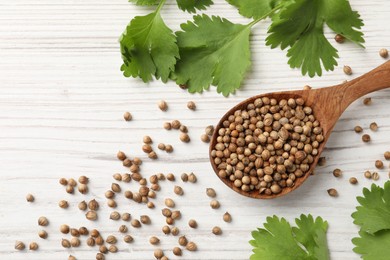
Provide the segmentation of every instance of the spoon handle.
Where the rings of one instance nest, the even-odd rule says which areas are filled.
[[[343,89],[345,101],[345,105],[347,106],[357,99],[369,93],[383,89],[390,88],[390,61],[387,61],[378,67],[367,73],[361,76],[342,85],[341,88]]]

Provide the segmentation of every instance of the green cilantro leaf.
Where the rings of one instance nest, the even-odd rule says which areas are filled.
[[[240,14],[248,18],[252,18],[257,19],[262,17],[270,12],[281,0],[226,0],[228,3],[238,8]]]
[[[293,1],[286,1],[281,10],[272,17],[273,21],[268,31],[269,35],[266,40],[266,44],[275,49],[278,45],[282,49],[289,47],[287,55],[290,58],[288,62],[292,68],[301,68],[303,75],[307,74],[311,77],[322,74],[321,64],[326,71],[333,70],[337,63],[336,58],[338,58],[337,50],[331,45],[324,35],[324,22],[337,33],[343,34],[349,39],[361,45],[364,41],[362,33],[356,29],[360,29],[363,24],[357,12],[352,11],[350,4],[347,0],[295,0]]]
[[[365,188],[363,189],[363,193],[364,197],[357,197],[358,202],[361,206],[356,207],[357,211],[352,214],[353,219],[355,224],[360,226],[361,230],[369,233],[374,234],[379,231],[384,230],[390,230],[390,180],[384,184],[384,189],[372,183],[371,190]]]
[[[196,13],[196,10],[205,10],[205,9],[213,4],[213,1],[211,0],[176,0],[178,6],[181,10],[186,11],[190,13]]]
[[[129,0],[129,2],[133,2],[137,5],[148,6],[152,5],[156,5],[158,4],[160,0]]]
[[[364,260],[388,260],[390,255],[390,230],[383,230],[378,232],[374,234],[376,235],[372,235],[364,231],[359,232],[360,237],[354,238],[351,240],[356,247],[352,250],[356,253],[361,254]]]
[[[208,89],[211,84],[217,87],[217,92],[227,96],[239,88],[244,78],[246,72],[251,65],[249,40],[250,30],[250,26],[232,23],[229,21],[216,16],[210,17],[206,15],[198,15],[194,17],[194,22],[189,22],[181,25],[182,31],[177,32],[177,41],[180,51],[180,58],[177,63],[175,72],[175,76],[177,84],[184,84],[188,86],[189,92],[201,92],[205,89]]]
[[[160,15],[159,8],[156,11],[145,16],[138,16],[133,19],[127,27],[120,39],[122,58],[124,62],[121,69],[126,77],[140,77],[145,82],[149,82],[154,75],[157,79],[161,78],[163,82],[167,81],[176,64],[176,60],[179,56],[179,51],[176,42],[175,36],[169,28],[165,24]]]
[[[329,260],[329,255],[326,238],[327,222],[318,217],[315,221],[311,215],[301,215],[300,219],[296,219],[297,227],[291,228],[290,224],[283,218],[280,219],[276,216],[268,217],[266,223],[264,223],[264,229],[260,228],[252,232],[252,237],[255,239],[248,242],[254,247],[253,254],[250,258],[252,260],[272,260],[276,259],[287,260],[294,260],[298,259],[303,260]]]

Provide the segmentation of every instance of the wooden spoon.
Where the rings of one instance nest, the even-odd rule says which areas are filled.
[[[348,106],[357,99],[369,93],[390,87],[390,60],[380,66],[362,76],[348,82],[333,86],[317,89],[277,92],[264,94],[252,97],[238,104],[228,111],[221,119],[216,127],[210,143],[209,154],[210,161],[214,170],[218,177],[218,169],[211,155],[211,152],[215,146],[218,135],[218,130],[221,128],[224,121],[237,110],[245,109],[249,103],[253,103],[257,98],[266,97],[273,98],[277,100],[293,98],[303,98],[306,105],[311,107],[315,116],[323,130],[324,141],[320,145],[318,149],[318,153],[310,167],[309,171],[303,176],[295,180],[295,186],[283,188],[279,194],[274,194],[270,195],[260,194],[258,190],[247,192],[243,191],[239,188],[235,187],[229,179],[224,178],[220,178],[225,184],[235,191],[241,194],[252,198],[263,199],[269,199],[282,196],[298,188],[309,176],[313,171],[316,166],[327,141],[338,119]]]

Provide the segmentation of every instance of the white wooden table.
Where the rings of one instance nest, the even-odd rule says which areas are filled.
[[[113,172],[126,172],[116,158],[116,152],[120,150],[143,159],[142,173],[145,177],[160,172],[173,172],[177,177],[176,183],[184,188],[186,196],[178,197],[173,193],[173,183],[164,182],[155,202],[157,207],[153,210],[125,201],[124,197],[117,199],[119,212],[129,211],[135,218],[144,213],[152,216],[153,224],[131,232],[135,239],[133,244],[118,243],[120,253],[108,255],[107,259],[152,259],[154,247],[148,244],[148,236],[157,235],[162,239],[161,246],[171,259],[177,259],[170,250],[177,245],[177,237],[163,235],[160,230],[164,222],[160,212],[165,196],[174,198],[184,217],[177,224],[183,234],[198,244],[199,251],[194,253],[186,251],[180,259],[248,259],[251,254],[250,231],[261,226],[267,216],[275,214],[291,221],[302,213],[321,216],[329,222],[328,240],[332,259],[357,259],[351,240],[358,231],[350,216],[356,205],[356,196],[373,182],[363,178],[363,171],[374,168],[374,160],[383,157],[383,152],[390,149],[390,89],[371,94],[373,105],[364,107],[361,101],[353,103],[339,121],[323,155],[327,158],[326,166],[317,168],[314,176],[310,177],[300,189],[285,197],[273,200],[255,200],[240,196],[227,188],[214,174],[208,162],[208,146],[200,141],[199,137],[207,125],[216,123],[226,110],[238,102],[253,95],[273,91],[300,88],[307,84],[317,87],[331,85],[360,75],[385,61],[377,55],[380,47],[390,48],[390,2],[386,0],[361,1],[351,0],[353,7],[360,12],[365,22],[366,50],[361,49],[349,43],[337,46],[341,58],[335,71],[313,79],[301,76],[299,70],[291,70],[286,64],[285,53],[279,50],[271,50],[263,44],[268,23],[260,23],[254,30],[252,40],[253,66],[242,88],[236,95],[226,98],[216,94],[213,89],[202,94],[191,95],[171,83],[165,85],[157,81],[145,86],[140,80],[124,78],[119,70],[121,63],[118,38],[131,18],[146,13],[148,8],[139,8],[124,0],[1,0],[0,5],[0,254],[0,259],[66,259],[70,253],[81,259],[94,259],[97,249],[86,247],[84,239],[80,248],[65,251],[59,244],[63,236],[58,230],[61,223],[75,226],[98,227],[104,235],[113,234],[120,236],[117,231],[119,224],[108,219],[109,210],[105,203],[104,193],[111,185]],[[157,142],[171,143],[175,149],[173,154],[159,153],[159,160],[151,161],[141,152],[142,138],[147,133]],[[75,178],[85,174],[91,179],[89,195],[68,195],[58,183],[60,177]],[[102,206],[98,223],[90,223],[77,208],[78,201],[96,198]],[[192,141],[188,144],[180,143],[177,132],[162,130],[162,122],[178,119],[188,126]],[[174,1],[169,1],[162,13],[168,24],[177,30],[179,23],[191,17],[175,8]],[[234,9],[221,0],[217,0],[209,14],[220,14],[235,22],[246,22]],[[42,214],[50,219],[49,238],[45,240],[39,238],[37,220]],[[215,187],[222,206],[217,210],[211,210],[205,191],[206,187]],[[15,252],[14,241],[38,242],[41,248],[35,252]],[[353,127],[359,124],[372,135],[372,142],[368,144],[361,143],[361,136],[353,132]],[[193,172],[198,176],[198,184],[183,184],[179,177],[181,172]],[[169,110],[165,113],[158,110],[156,103],[161,99],[168,101]],[[221,226],[224,233],[220,238],[210,234],[210,230],[215,224]],[[192,231],[186,224],[189,218],[197,219],[200,228]],[[228,210],[235,220],[230,224],[222,222],[222,214]],[[354,74],[351,78],[342,73],[343,64],[352,66]],[[56,205],[61,198],[70,201],[70,209],[61,209]],[[333,187],[341,193],[338,198],[328,197],[326,190]],[[330,174],[335,167],[343,169],[343,177],[336,179]],[[121,115],[126,111],[131,111],[134,117],[133,122],[125,122]],[[371,133],[367,128],[372,121],[378,122],[379,132]],[[387,180],[388,166],[386,161],[386,169],[381,171],[379,185]],[[195,112],[188,110],[185,105],[191,99],[198,105]],[[27,193],[35,194],[36,201],[30,205],[24,200]],[[360,183],[355,186],[348,184],[349,176],[356,176]]]

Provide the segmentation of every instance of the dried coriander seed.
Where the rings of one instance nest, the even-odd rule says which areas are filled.
[[[187,182],[188,180],[188,175],[185,173],[184,172],[181,176],[181,178],[183,182]]]
[[[390,151],[386,151],[384,154],[384,158],[387,160],[390,160]]]
[[[102,245],[99,247],[99,251],[104,254],[106,254],[108,252],[108,248],[104,245]]]
[[[161,249],[157,249],[154,251],[154,255],[156,259],[161,259],[164,255],[163,251]]]
[[[132,161],[130,159],[126,158],[127,159],[123,160],[122,164],[124,167],[128,167],[132,166]]]
[[[132,116],[130,112],[125,112],[123,115],[124,120],[127,121],[131,121],[132,120]]]
[[[161,111],[167,111],[168,107],[168,103],[167,105],[166,101],[162,100],[158,102],[158,106]]]
[[[76,260],[76,257],[72,256],[74,255],[69,255],[68,260]]]
[[[379,55],[383,58],[387,58],[388,56],[388,50],[384,48],[382,48],[381,50],[380,48]]]
[[[129,183],[131,180],[131,175],[127,173],[126,174],[122,174],[122,181],[126,183]]]
[[[122,190],[121,189],[120,185],[116,183],[112,183],[111,188],[112,191],[116,193],[118,193]]]
[[[210,137],[206,134],[202,134],[200,138],[202,142],[207,143],[211,142],[210,141]]]
[[[83,211],[87,209],[87,203],[85,201],[81,201],[78,205],[78,208]]]
[[[183,133],[188,133],[188,129],[187,126],[183,125],[181,125],[179,129],[179,131],[181,131]]]
[[[370,139],[370,135],[366,134],[365,133],[362,137],[362,141],[365,142],[370,142],[371,138]]]
[[[360,126],[356,126],[355,125],[354,130],[356,133],[360,133],[363,132],[363,128]]]
[[[27,194],[26,197],[27,202],[33,202],[35,199],[33,195],[31,194]]]
[[[150,244],[155,245],[159,244],[160,243],[160,239],[154,236],[152,236],[151,238],[150,236],[149,242]]]
[[[78,188],[78,191],[82,194],[86,194],[88,191],[88,186],[85,184],[79,184],[77,188]]]
[[[333,170],[333,173],[334,177],[338,177],[342,176],[342,171],[339,169],[337,168]]]
[[[70,241],[66,239],[62,239],[61,244],[64,248],[70,248],[71,246]]]
[[[109,235],[108,237],[107,235],[106,242],[109,244],[113,244],[117,243],[117,240],[115,236],[111,235]]]
[[[168,144],[166,144],[165,147],[165,151],[168,153],[172,153],[173,151],[174,150],[172,145]]]
[[[206,191],[207,196],[213,198],[217,197],[216,196],[216,193],[214,189],[212,188],[207,188]]]
[[[143,224],[150,224],[151,222],[151,220],[149,216],[145,215],[141,215],[140,218],[140,222]]]
[[[107,202],[108,207],[115,208],[117,207],[117,205],[116,201],[112,199],[108,199]]]
[[[378,169],[383,169],[384,167],[384,165],[382,161],[380,160],[376,160],[375,163],[375,167]]]
[[[115,245],[110,245],[108,249],[109,252],[111,253],[115,253],[119,250],[118,249]]]
[[[352,70],[350,66],[348,66],[344,65],[343,70],[343,72],[347,75],[352,75]]]
[[[88,202],[88,208],[91,210],[95,211],[99,209],[99,203],[94,199]]]
[[[196,220],[192,219],[190,219],[188,223],[188,225],[192,228],[197,228],[198,225],[197,224]]]
[[[345,37],[344,36],[340,34],[336,34],[336,36],[334,38],[337,43],[344,43],[345,39]]]
[[[42,218],[41,216],[38,220],[38,225],[41,226],[48,226],[49,222],[47,218],[42,216]]]
[[[80,227],[79,230],[79,234],[85,236],[89,234],[89,232],[87,228],[85,227]]]
[[[100,234],[100,232],[96,229],[92,229],[90,235],[91,233],[91,237],[97,238]]]
[[[197,182],[197,178],[195,174],[194,173],[190,173],[188,176],[188,181],[192,183],[196,183]]]
[[[170,122],[164,122],[163,124],[163,128],[167,130],[171,130],[172,128],[172,126]]]
[[[124,236],[123,240],[125,241],[123,242],[129,243],[133,242],[134,239],[133,238],[131,235],[127,235],[125,236]]]
[[[151,138],[151,137],[146,135],[146,136],[143,137],[143,142],[146,144],[152,144],[153,142]]]
[[[87,245],[91,247],[95,246],[95,239],[93,237],[89,237],[86,242]]]
[[[118,151],[117,154],[117,158],[122,161],[123,161],[127,158],[124,152],[120,151]]]
[[[195,102],[191,101],[190,100],[187,104],[187,108],[191,110],[196,110],[196,106]]]
[[[153,151],[149,153],[148,156],[150,159],[154,159],[154,160],[158,158],[158,157],[156,153],[156,152]]]
[[[330,189],[327,190],[327,191],[329,195],[329,196],[333,197],[337,197],[338,195],[338,193],[336,189],[332,188]]]
[[[167,217],[166,219],[166,223],[169,225],[173,225],[175,222],[175,220],[171,217]]]
[[[147,201],[147,207],[150,208],[154,208],[155,206],[153,202],[149,201],[148,203]]]
[[[77,237],[73,237],[72,239],[71,237],[70,243],[72,247],[79,247],[81,243],[80,241]]]
[[[131,225],[136,228],[142,227],[141,226],[141,222],[139,220],[135,219],[134,219],[132,220],[131,221]]]
[[[230,214],[231,213],[225,212],[224,216],[223,214],[223,219],[225,222],[230,223],[232,220],[232,218]]]
[[[48,233],[44,230],[40,230],[38,233],[38,236],[43,239],[46,239],[48,237]]]
[[[221,235],[222,233],[222,229],[220,227],[216,226],[214,228],[213,226],[212,233],[215,235]]]
[[[60,226],[60,232],[64,234],[68,234],[70,231],[70,227],[68,225],[64,224]]]
[[[88,220],[95,221],[97,218],[97,213],[94,211],[88,211],[85,215]]]
[[[370,171],[365,171],[364,173],[364,177],[368,179],[371,179],[372,175]]]
[[[373,172],[372,176],[370,177],[375,181],[377,181],[378,180],[380,176],[379,176],[378,172]]]
[[[220,203],[216,200],[212,200],[210,203],[211,208],[216,209],[218,209],[220,207]]]
[[[353,177],[352,176],[349,180],[350,184],[353,184],[354,185],[358,183],[358,182],[357,178]]]
[[[74,187],[69,185],[67,186],[66,187],[66,192],[70,194],[73,194],[74,192]]]
[[[190,142],[190,138],[188,134],[186,133],[181,133],[179,138],[180,140],[181,141],[185,143],[186,143]]]
[[[120,173],[116,173],[114,174],[113,175],[113,179],[117,181],[122,181],[122,175]]]
[[[16,241],[15,244],[14,248],[17,250],[24,250],[25,248],[25,244],[24,243],[20,241]]]
[[[364,105],[371,105],[372,103],[372,99],[369,97],[368,97],[364,99],[363,102]]]
[[[84,184],[88,184],[89,180],[89,178],[85,176],[80,176],[78,180],[80,182],[78,183]]]
[[[70,178],[68,180],[68,185],[74,187],[78,186],[77,185],[77,182],[74,180],[76,179]]]
[[[60,184],[64,186],[66,186],[68,183],[67,179],[63,178],[60,178],[59,181]]]
[[[97,253],[96,256],[96,260],[105,260],[105,255],[104,257],[103,253]]]
[[[113,220],[119,220],[121,217],[120,213],[116,211],[114,211],[110,213],[110,219]]]
[[[376,122],[372,122],[369,127],[370,127],[371,130],[375,132],[378,130],[378,126]]]
[[[175,186],[174,189],[174,193],[180,196],[182,196],[184,193],[183,189],[179,186]]]
[[[164,143],[159,143],[158,145],[158,149],[164,151],[166,147]]]
[[[210,125],[206,127],[205,130],[205,134],[209,136],[212,136],[214,132],[214,126],[212,125]]]
[[[131,214],[127,213],[123,213],[121,217],[122,220],[125,221],[130,221],[131,218]]]
[[[187,238],[184,236],[180,236],[182,237],[179,237],[178,241],[179,245],[184,246],[186,246],[188,242]]]
[[[171,123],[172,128],[176,130],[178,130],[180,128],[181,124],[182,123],[178,120],[173,120]]]
[[[99,245],[100,246],[104,244],[104,238],[103,240],[102,235],[101,237],[100,235],[96,237],[95,240],[96,245]]]
[[[71,235],[77,237],[81,236],[80,235],[79,230],[75,228],[71,228],[70,231]]]
[[[170,173],[169,172],[166,176],[166,179],[170,181],[175,181],[175,177],[174,174]]]
[[[178,247],[174,247],[172,251],[174,255],[179,256],[183,255],[182,254],[182,250]]]
[[[197,250],[197,246],[194,242],[190,242],[186,245],[186,249],[189,251],[196,251]]]
[[[180,232],[178,227],[174,227],[171,229],[171,233],[173,236],[177,236],[179,233]]]
[[[165,201],[165,205],[170,208],[176,207],[175,206],[175,204],[173,200],[169,198],[166,198]]]
[[[165,234],[169,234],[171,231],[170,227],[166,225],[162,227],[162,232]]]
[[[170,217],[174,220],[180,219],[181,217],[181,212],[178,210],[174,210],[176,211],[173,211]]]

